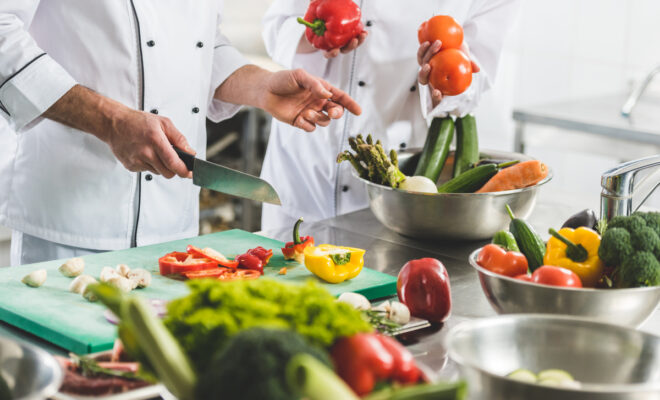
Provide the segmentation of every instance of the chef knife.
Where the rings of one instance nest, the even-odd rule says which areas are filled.
[[[257,177],[197,158],[192,155],[177,148],[174,148],[177,153],[188,169],[193,172],[193,183],[198,186],[207,188],[216,191],[261,202],[265,202],[277,205],[281,205],[280,199],[276,191],[268,182]]]

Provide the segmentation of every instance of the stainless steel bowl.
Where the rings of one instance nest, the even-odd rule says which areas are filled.
[[[57,392],[61,384],[63,376],[62,369],[54,357],[45,351],[27,343],[18,342],[0,336],[0,378],[11,392],[11,400],[39,400],[48,398]]]
[[[534,186],[528,188],[492,193],[432,194],[414,193],[376,184],[358,177],[366,185],[371,209],[378,220],[388,228],[402,235],[425,239],[442,238],[457,240],[480,240],[490,238],[498,231],[507,227],[510,220],[505,208],[508,203],[518,218],[527,218],[533,209],[539,188],[552,178],[551,172],[546,179]],[[411,176],[418,159],[419,150],[399,153],[400,169]],[[482,157],[494,159],[517,160],[528,160],[532,158],[519,153],[492,151],[482,151]],[[439,182],[447,181],[452,169],[450,165],[444,170]],[[449,164],[453,158],[449,156]]]
[[[471,399],[508,400],[647,400],[660,398],[660,337],[625,327],[565,316],[548,316],[519,314],[467,321],[457,326],[448,333],[446,341],[449,357],[457,363],[462,376],[467,380]],[[505,376],[521,367],[537,373],[546,369],[562,369],[570,373],[582,386],[576,389],[557,388],[522,382],[510,379]]]
[[[617,289],[569,288],[542,285],[524,281],[497,274],[479,266],[476,262],[480,248],[470,255],[469,262],[477,272],[484,293],[494,310],[500,314],[523,313],[559,314],[598,319],[604,322],[635,327],[639,326],[653,313],[660,301],[660,287],[653,287]]]

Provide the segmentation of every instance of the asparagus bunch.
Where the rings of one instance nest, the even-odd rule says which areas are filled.
[[[360,133],[355,137],[349,137],[349,144],[354,153],[347,150],[339,154],[337,158],[337,162],[349,161],[361,177],[377,184],[386,185],[396,188],[406,177],[399,169],[397,155],[396,151],[392,150],[387,154],[379,140],[374,143],[371,135],[368,135],[365,141]]]

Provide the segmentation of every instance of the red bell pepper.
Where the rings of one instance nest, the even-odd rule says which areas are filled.
[[[285,260],[294,260],[300,263],[303,263],[304,249],[309,246],[314,246],[314,240],[312,236],[308,236],[300,237],[299,232],[299,227],[303,221],[302,217],[297,220],[294,226],[293,233],[293,242],[287,242],[284,248],[281,249]]]
[[[511,277],[515,277],[522,274],[526,274],[528,270],[528,262],[526,258],[522,253],[514,251],[507,251],[498,245],[492,244],[486,244],[480,251],[476,262],[482,267],[494,273]]]
[[[331,354],[337,373],[358,395],[363,396],[371,392],[377,383],[382,381],[395,382],[403,384],[410,383],[415,383],[420,379],[420,374],[412,356],[408,350],[393,339],[378,334],[368,333],[363,333],[341,339],[334,344],[331,350]]]
[[[216,262],[221,266],[234,269],[238,268],[238,261],[232,260],[227,259],[224,255],[217,251],[211,248],[207,248],[201,249],[197,247],[192,245],[187,245],[187,253],[195,255],[199,257],[204,257],[212,260]]]
[[[239,268],[243,268],[245,269],[258,271],[261,274],[263,274],[263,264],[262,260],[258,257],[252,254],[245,253],[236,257],[236,259],[239,263]]]
[[[397,292],[399,300],[409,308],[411,315],[437,323],[443,322],[449,317],[451,309],[451,293],[449,276],[444,266],[439,260],[432,258],[421,258],[423,259],[412,260],[406,263],[399,272],[397,280]]]
[[[315,0],[310,3],[304,18],[297,18],[298,22],[306,26],[306,30],[305,34],[307,39],[315,48],[323,50],[329,50],[343,47],[363,32],[363,25],[361,21],[361,11],[358,5],[352,0]]]
[[[218,266],[217,262],[204,257],[196,256],[192,254],[181,252],[172,252],[158,259],[160,274],[164,276],[171,275],[182,275],[187,272],[190,272],[214,268]]]
[[[266,249],[260,246],[257,247],[249,250],[245,253],[255,256],[261,260],[264,267],[265,266],[266,266],[271,258],[273,254],[273,253],[272,249]]]

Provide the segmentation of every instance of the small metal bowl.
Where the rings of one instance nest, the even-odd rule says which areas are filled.
[[[647,400],[660,398],[660,337],[625,327],[566,316],[551,316],[519,314],[467,321],[457,326],[448,333],[445,344],[450,358],[457,363],[462,376],[467,380],[470,399],[508,400]],[[520,367],[536,373],[548,369],[561,369],[570,373],[580,384],[579,388],[559,388],[518,381],[505,377]]]
[[[14,341],[0,336],[0,378],[11,392],[11,400],[33,400],[49,398],[57,392],[62,382],[63,374],[61,367],[54,357],[45,351],[27,343]]]
[[[634,327],[641,325],[654,311],[660,301],[660,287],[652,287],[617,289],[569,288],[536,284],[494,273],[478,265],[477,260],[480,249],[476,249],[469,257],[469,263],[477,272],[484,294],[495,311],[500,314],[523,313],[555,314],[576,316],[597,319],[604,322]]]
[[[402,235],[418,238],[428,239],[481,240],[490,238],[498,231],[507,227],[510,221],[504,205],[509,205],[517,217],[526,218],[532,212],[539,188],[553,177],[551,171],[546,179],[531,187],[514,190],[490,193],[478,193],[434,194],[410,192],[376,184],[356,176],[365,184],[369,197],[371,210],[379,221],[388,228]],[[412,175],[420,154],[418,149],[399,153],[400,169],[408,175]],[[519,153],[492,151],[482,151],[482,158],[525,161],[533,158]],[[451,153],[439,182],[449,180],[452,169],[453,156]]]

